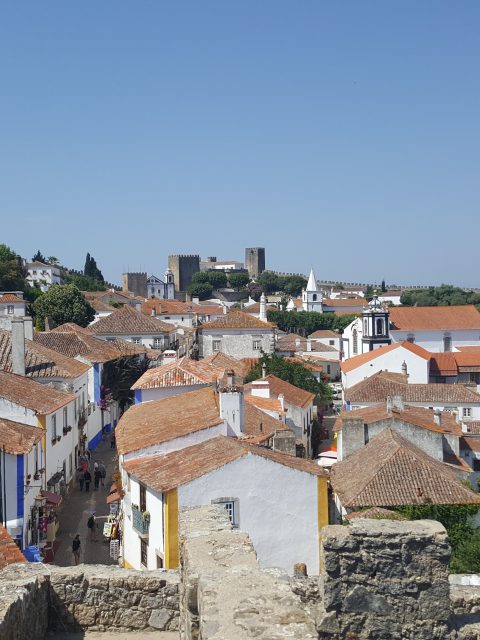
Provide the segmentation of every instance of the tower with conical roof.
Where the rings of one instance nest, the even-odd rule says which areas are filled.
[[[321,313],[323,312],[323,294],[318,288],[316,278],[312,268],[311,269],[306,289],[302,291],[302,307],[304,311],[315,311]]]

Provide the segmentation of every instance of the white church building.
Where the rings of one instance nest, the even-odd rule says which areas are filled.
[[[175,299],[174,273],[169,269],[167,269],[164,274],[164,278],[163,280],[154,275],[149,276],[147,279],[147,296],[150,298],[166,299],[171,300]]]

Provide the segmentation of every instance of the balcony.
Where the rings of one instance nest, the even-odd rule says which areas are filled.
[[[135,531],[141,536],[148,536],[149,531],[150,519],[148,512],[141,512],[137,505],[132,505],[132,524]]]

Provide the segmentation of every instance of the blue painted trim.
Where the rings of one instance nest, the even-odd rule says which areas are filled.
[[[139,404],[142,403],[142,390],[140,389],[136,389],[134,392],[134,402],[135,404]]]
[[[91,451],[95,450],[101,441],[102,439],[102,434],[101,429],[90,441],[89,439],[88,446],[89,450]]]
[[[16,455],[17,463],[17,518],[19,519],[23,518],[24,514],[24,455]]]
[[[96,363],[93,368],[94,374],[94,400],[97,405],[100,400],[100,389],[101,383],[100,368],[100,364]]]
[[[105,433],[110,433],[111,429],[111,424],[109,423],[107,424],[105,424],[104,427]]]

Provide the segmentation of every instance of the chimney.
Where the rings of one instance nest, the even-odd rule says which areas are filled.
[[[221,382],[219,388],[219,394],[220,414],[226,425],[226,436],[240,437],[244,431],[244,409],[243,388],[242,384],[236,383],[235,376],[233,369],[226,372],[226,376]]]
[[[260,310],[259,319],[264,322],[267,322],[267,318],[266,299],[265,294],[262,292],[260,299]]]
[[[221,305],[223,306],[223,314],[226,315],[228,310],[226,305],[225,304]]]
[[[397,411],[404,411],[405,408],[402,396],[400,396],[396,395],[391,397],[392,406],[392,410]]]
[[[270,398],[270,388],[269,381],[265,379],[261,379],[251,382],[251,395],[257,397]]]
[[[442,415],[440,409],[438,409],[438,408],[434,410],[434,422],[436,425],[441,426],[442,422]]]
[[[387,396],[386,401],[386,409],[389,414],[391,412],[393,407],[392,400],[391,396]]]
[[[29,316],[24,318],[24,333],[25,339],[29,340],[33,340],[33,321],[32,317]]]
[[[284,398],[284,394],[279,394],[278,397],[278,399],[281,405],[282,413],[282,415],[285,411]]]
[[[307,352],[311,352],[312,350],[312,341],[311,339],[307,339]]]
[[[25,342],[24,323],[23,318],[13,318],[11,324],[11,350],[12,372],[19,375],[25,376]]]
[[[153,307],[151,311],[151,316],[154,317],[155,315],[155,310]]]
[[[266,365],[264,362],[262,365],[262,379],[265,379],[266,377]]]
[[[191,300],[193,304],[199,304],[199,298],[198,296],[196,297],[192,297],[192,300]]]
[[[401,366],[401,372],[404,376],[408,376],[407,364],[404,360]]]

